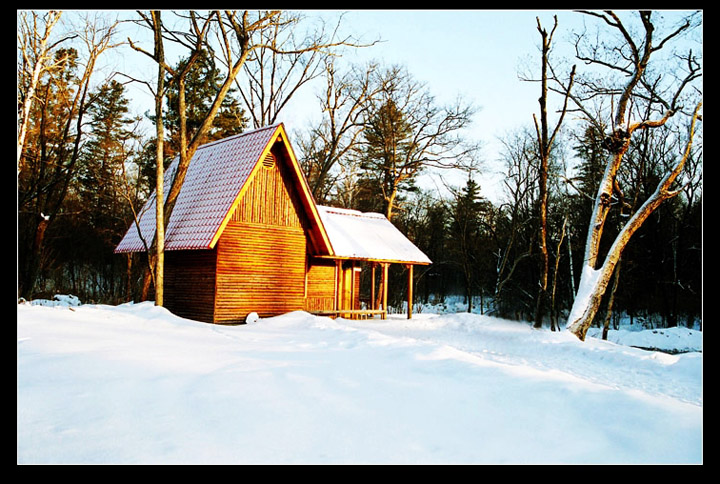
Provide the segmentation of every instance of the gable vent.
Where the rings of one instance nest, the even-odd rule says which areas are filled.
[[[272,153],[268,153],[265,157],[262,162],[264,168],[269,169],[273,168],[275,164],[275,158],[273,154]]]

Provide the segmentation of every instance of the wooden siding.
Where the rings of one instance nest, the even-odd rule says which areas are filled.
[[[215,273],[216,251],[212,250],[181,250],[181,251],[165,251],[165,268],[164,285],[165,307],[175,315],[199,321],[214,322],[213,305],[215,294]]]
[[[306,293],[305,310],[310,312],[328,310],[333,310],[335,303],[335,274],[336,266],[334,261],[311,260],[307,269],[306,282]]]
[[[343,265],[341,281],[341,292],[342,296],[340,305],[340,309],[360,309],[360,268],[349,262],[345,262]]]
[[[300,207],[295,190],[291,183],[282,159],[273,156],[273,160],[262,160],[248,184],[244,194],[218,242],[217,285],[215,304],[215,322],[222,323],[242,322],[249,313],[256,312],[262,318],[304,309],[306,260],[307,244]]]
[[[302,213],[295,189],[289,181],[288,169],[277,155],[271,154],[273,163],[266,165],[267,158],[261,162],[253,178],[249,180],[244,194],[231,218],[232,222],[245,222],[299,228],[303,227]]]
[[[242,322],[249,313],[256,312],[261,317],[272,316],[295,310],[304,309],[304,288],[306,241],[303,229],[237,222],[230,222],[218,244],[217,285],[215,308],[215,322],[223,323]]]

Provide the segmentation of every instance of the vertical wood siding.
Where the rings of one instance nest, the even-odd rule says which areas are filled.
[[[288,181],[288,170],[282,164],[275,162],[268,169],[263,165],[257,171],[253,179],[249,181],[244,195],[232,216],[231,221],[301,228],[302,226],[300,203],[294,194],[295,190]],[[277,158],[273,154],[273,159]]]
[[[354,269],[352,263],[348,262],[344,262],[342,266],[341,287],[341,296],[340,309],[360,309],[360,271]]]

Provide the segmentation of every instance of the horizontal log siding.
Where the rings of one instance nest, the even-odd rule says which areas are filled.
[[[175,315],[199,321],[208,322],[214,322],[213,305],[215,294],[215,272],[216,250],[185,250],[181,251],[165,251],[164,289],[164,306]]]
[[[305,310],[310,311],[333,310],[335,303],[335,265],[334,261],[312,261],[308,268],[306,282],[306,297]]]
[[[306,241],[303,229],[236,222],[229,222],[218,244],[217,287],[215,306],[215,322],[242,322],[250,312],[256,312],[261,317],[272,316],[295,310],[304,309],[304,286]]]

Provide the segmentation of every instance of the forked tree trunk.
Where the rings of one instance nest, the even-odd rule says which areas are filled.
[[[692,81],[700,76],[700,66],[689,52],[687,59],[687,75],[679,84],[671,104],[665,102],[666,112],[662,119],[655,121],[649,120],[633,123],[626,119],[635,88],[640,85],[652,54],[662,48],[666,42],[690,27],[690,21],[686,22],[657,43],[653,42],[654,25],[651,21],[651,11],[643,11],[639,13],[645,31],[642,43],[636,44],[618,16],[612,10],[603,13],[591,12],[586,13],[600,18],[623,35],[630,54],[627,59],[632,61],[626,69],[630,79],[617,100],[613,124],[616,128],[604,142],[611,155],[597,194],[594,208],[587,234],[585,254],[580,283],[567,323],[566,328],[583,341],[597,311],[602,297],[623,250],[634,233],[663,201],[680,193],[670,188],[682,170],[691,152],[695,123],[698,118],[702,102],[697,105],[691,124],[685,153],[657,186],[656,190],[620,231],[603,262],[598,264],[600,240],[615,188],[616,176],[634,131],[638,129],[650,129],[663,126],[678,109],[676,104],[682,91]],[[584,58],[588,63],[603,64],[603,60],[592,55]],[[651,100],[658,94],[653,90]]]
[[[596,198],[595,206],[588,233],[585,257],[579,287],[568,319],[566,328],[583,341],[596,313],[614,270],[626,245],[632,236],[663,201],[677,195],[680,191],[670,189],[675,180],[682,170],[691,152],[695,123],[698,117],[702,103],[698,103],[691,124],[685,152],[673,168],[658,185],[655,191],[625,225],[615,239],[602,264],[596,269],[599,252],[599,246],[605,219],[609,210],[615,176],[629,143],[629,133],[625,133],[623,146],[615,153],[607,168]],[[616,134],[615,139],[620,139]]]

